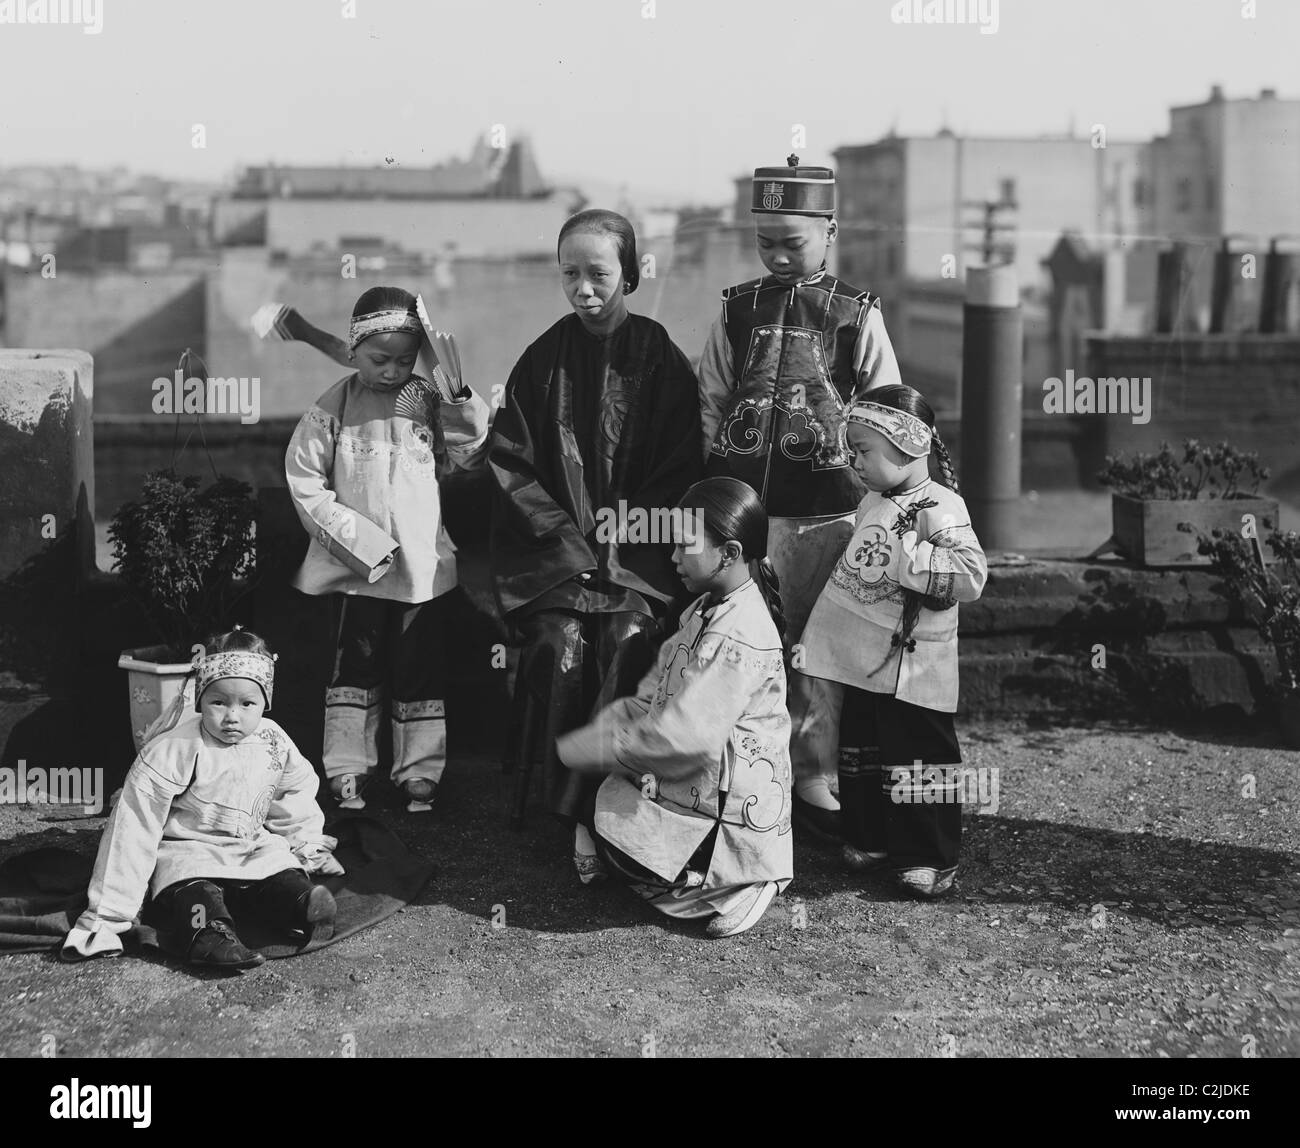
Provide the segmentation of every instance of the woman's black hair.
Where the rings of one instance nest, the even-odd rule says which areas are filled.
[[[416,311],[416,297],[409,292],[399,287],[380,286],[367,289],[357,300],[352,313],[353,318],[363,315],[383,311]]]
[[[713,477],[697,482],[685,492],[678,504],[682,509],[699,511],[703,528],[713,545],[718,546],[734,540],[741,546],[743,561],[755,563],[757,573],[756,580],[780,637],[784,640],[786,626],[780,594],[778,577],[767,554],[768,534],[768,516],[756,492],[746,482],[730,477]]]
[[[267,643],[259,636],[236,625],[231,631],[212,634],[204,646],[204,651],[207,655],[232,651],[249,652],[272,657],[272,652]]]
[[[614,240],[624,282],[624,293],[629,294],[636,290],[640,279],[640,271],[637,253],[635,232],[630,222],[620,214],[602,209],[588,209],[569,217],[561,228],[557,242],[557,259],[564,240],[570,233],[579,232],[610,236]]]
[[[932,430],[932,447],[931,456],[938,468],[938,479],[955,493],[959,493],[959,484],[950,456],[936,428],[934,412],[922,395],[914,389],[902,384],[892,384],[868,391],[864,397],[868,401],[909,413],[924,422]],[[891,637],[891,646],[901,646],[905,652],[914,647],[908,647],[922,608],[931,604],[926,596],[917,591],[903,588],[904,607],[898,631]],[[946,608],[951,604],[946,602],[936,606]]]
[[[870,390],[863,395],[864,400],[903,411],[920,419],[931,429],[933,437],[932,456],[939,472],[936,477],[948,488],[959,494],[959,483],[947,448],[938,434],[934,412],[923,396],[913,388],[902,384],[893,384]]]

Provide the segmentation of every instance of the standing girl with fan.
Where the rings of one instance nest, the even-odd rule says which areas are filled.
[[[379,728],[387,716],[392,732],[392,780],[407,798],[410,812],[428,810],[445,766],[446,595],[457,585],[456,554],[441,520],[439,474],[443,467],[474,466],[487,437],[487,404],[462,383],[452,337],[429,332],[416,298],[401,288],[377,287],[364,292],[355,305],[346,348],[353,372],[332,386],[301,418],[286,453],[286,474],[296,510],[313,541],[293,584],[307,594],[337,594],[339,606],[337,653],[325,705],[323,769],[332,791],[347,809],[362,807],[361,789],[377,770]]]

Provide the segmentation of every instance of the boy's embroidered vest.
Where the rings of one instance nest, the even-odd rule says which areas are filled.
[[[820,279],[786,287],[770,276],[727,289],[723,294],[724,323],[739,383],[723,412],[705,473],[741,478],[758,492],[769,515],[779,517],[823,517],[853,512],[866,490],[852,468],[852,454],[846,444],[844,415],[854,390],[853,354],[866,314],[878,299],[823,273]]]

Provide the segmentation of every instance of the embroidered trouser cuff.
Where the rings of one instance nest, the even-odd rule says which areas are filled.
[[[441,779],[446,763],[446,728],[445,703],[441,699],[409,702],[393,701],[392,709],[393,782],[399,785],[408,780],[421,779],[437,783]]]
[[[344,686],[327,689],[326,696],[322,765],[325,776],[329,778],[350,774],[371,775],[378,766],[378,735],[383,711],[384,693],[381,687],[366,689]]]

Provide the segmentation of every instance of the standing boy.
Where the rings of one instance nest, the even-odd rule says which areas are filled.
[[[845,435],[845,412],[871,388],[902,382],[877,298],[828,274],[825,255],[837,236],[833,170],[801,165],[793,154],[785,167],[759,168],[754,172],[751,211],[755,217],[757,250],[769,275],[726,289],[699,366],[707,474],[739,477],[757,491],[769,516],[769,554],[779,578],[793,662],[797,667],[802,651],[796,648],[812,607],[852,532],[854,512],[866,491],[854,470]],[[793,673],[789,682],[795,817],[803,827],[822,837],[839,838],[839,804],[830,790],[824,763],[836,761],[840,694],[817,679]]]

